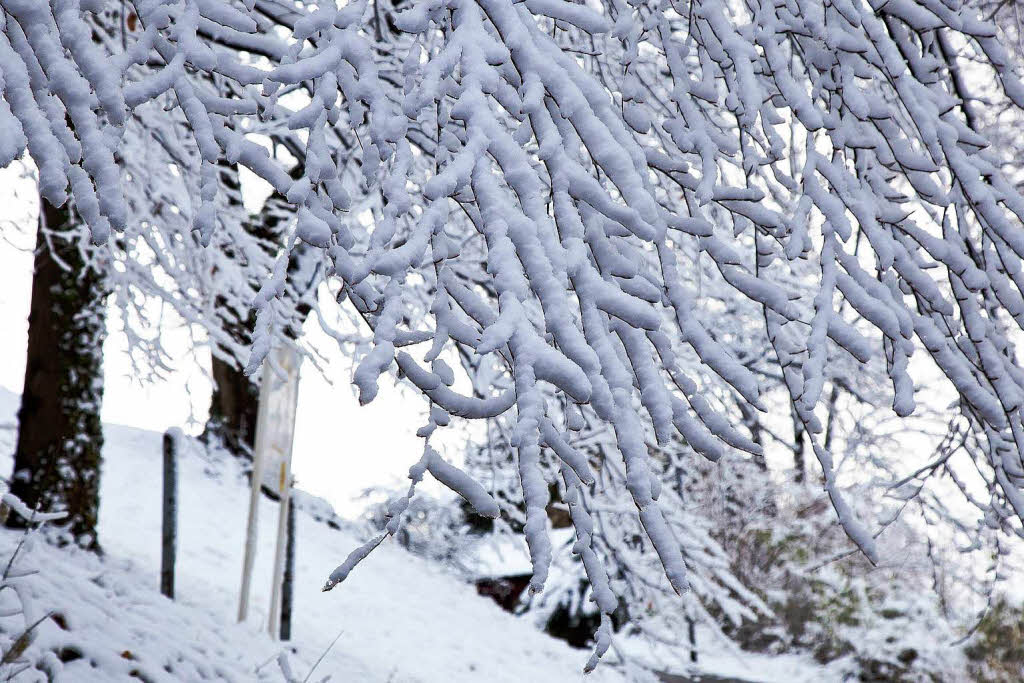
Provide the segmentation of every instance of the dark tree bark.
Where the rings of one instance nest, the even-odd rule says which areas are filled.
[[[214,355],[211,361],[211,372],[213,387],[209,416],[202,439],[208,443],[216,441],[238,457],[251,457],[254,445],[259,392],[258,385],[243,373],[241,368]],[[246,329],[239,331],[239,340],[246,339]]]
[[[736,402],[741,415],[742,422],[749,432],[752,441],[759,446],[763,446],[763,440],[762,427],[757,411],[744,401],[741,400]],[[754,457],[755,462],[761,471],[767,471],[767,463],[763,453]]]
[[[806,448],[804,436],[804,426],[797,413],[795,406],[791,409],[794,428],[794,441],[793,446],[795,473],[795,479],[797,483],[803,483],[806,478]]]
[[[219,358],[215,353],[210,364],[213,388],[209,418],[202,437],[205,442],[216,441],[237,456],[251,458],[254,446],[259,394],[258,384],[244,374],[240,365]],[[268,249],[275,249],[281,244],[284,224],[293,211],[283,196],[275,192],[267,200],[261,212],[250,216],[245,225],[247,232],[266,243]],[[255,318],[251,313],[247,318],[239,320],[225,319],[225,327],[237,343],[243,346],[250,345],[250,331],[254,328]],[[241,208],[241,197],[236,168],[222,168],[221,183],[228,190],[231,203]],[[299,336],[301,330],[287,330],[294,339]],[[304,318],[309,307],[298,304]],[[295,253],[302,253],[301,246]]]
[[[837,408],[837,404],[839,396],[839,388],[837,384],[833,384],[827,403],[827,416],[825,436],[823,447],[827,450],[831,452]]]
[[[57,208],[42,200],[35,258],[29,319],[26,372],[19,413],[19,428],[11,490],[30,507],[45,511],[67,510],[68,516],[64,523],[76,544],[98,551],[97,525],[101,455],[103,438],[100,414],[103,392],[102,347],[106,334],[105,298],[108,292],[103,275],[88,264],[81,248],[85,237],[69,207]],[[11,515],[7,525],[16,526],[26,523]]]
[[[213,386],[208,420],[201,438],[205,443],[215,443],[224,447],[236,456],[251,458],[254,445],[259,392],[258,385],[243,373],[240,363],[230,361],[230,352],[222,348],[216,350],[211,359],[211,377]],[[237,312],[227,310],[226,300],[218,298],[217,305],[222,324],[238,345],[248,346],[250,342],[250,332],[255,321],[253,314],[242,315]],[[229,206],[240,212],[244,211],[237,166],[221,163],[220,185],[227,194]]]

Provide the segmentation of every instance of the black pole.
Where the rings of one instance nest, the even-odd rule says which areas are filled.
[[[285,564],[282,581],[282,592],[280,626],[280,640],[285,641],[290,640],[292,618],[294,577],[295,567],[295,507],[289,495],[287,513],[286,534]]]
[[[181,432],[176,429],[171,429],[164,433],[163,442],[163,498],[161,576],[161,593],[169,598],[174,599],[174,577],[176,553],[177,511],[177,470],[176,466],[178,442]]]
[[[689,617],[687,618],[688,626],[688,635],[691,648],[690,651],[690,661],[697,664],[698,659],[698,655],[696,647],[696,620]]]

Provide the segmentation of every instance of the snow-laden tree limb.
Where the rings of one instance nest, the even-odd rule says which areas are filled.
[[[825,488],[847,533],[869,558],[876,557],[872,534],[841,497],[820,404],[832,349],[842,349],[860,364],[884,357],[897,415],[915,410],[909,360],[916,349],[929,355],[959,395],[959,407],[984,443],[994,515],[1024,518],[1024,378],[1012,345],[1012,329],[1023,324],[1024,200],[972,118],[967,82],[996,107],[1024,106],[1024,89],[993,25],[964,3],[853,0],[593,2],[486,0],[296,4],[269,0],[132,2],[142,31],[102,70],[83,36],[83,16],[103,3],[2,1],[3,163],[28,150],[40,170],[41,191],[56,204],[71,193],[98,241],[125,225],[124,193],[116,159],[126,120],[143,104],[168,92],[190,126],[199,155],[200,207],[194,225],[205,244],[214,239],[218,161],[241,164],[265,180],[295,209],[294,235],[330,263],[330,277],[373,332],[372,345],[354,374],[362,402],[374,399],[380,375],[395,367],[432,401],[423,458],[410,471],[414,484],[429,470],[488,510],[484,493],[451,472],[428,444],[433,430],[457,418],[511,418],[536,590],[542,590],[552,551],[545,531],[548,485],[539,462],[547,448],[563,461],[570,491],[585,482],[584,458],[574,451],[570,417],[580,405],[614,433],[626,488],[671,585],[679,592],[689,585],[679,541],[666,520],[645,439],[649,428],[661,445],[678,436],[711,460],[728,448],[760,452],[728,405],[706,399],[708,383],[726,388],[749,408],[764,409],[759,378],[711,323],[700,323],[697,263],[712,263],[736,298],[760,306],[767,340],[796,416],[822,468]],[[263,358],[272,305],[288,277],[280,260],[259,295],[253,369]],[[287,132],[303,163],[297,178],[253,139],[256,130]],[[459,389],[441,354],[457,353],[472,372],[472,390]],[[157,61],[157,71],[133,80],[130,66]],[[574,514],[585,554],[586,517]],[[232,87],[218,94],[208,84],[220,79]],[[355,159],[363,179],[344,172]],[[691,359],[709,372],[697,378]]]

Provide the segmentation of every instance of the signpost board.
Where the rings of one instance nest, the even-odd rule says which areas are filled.
[[[287,517],[291,484],[291,459],[297,406],[300,357],[297,351],[290,347],[277,347],[269,353],[263,364],[257,420],[251,491],[238,618],[240,622],[247,618],[253,565],[255,557],[260,489],[264,487],[276,494],[280,500],[280,509],[272,588],[269,627],[272,636],[277,637],[276,627],[279,622],[281,583],[284,565],[284,551],[286,543]]]

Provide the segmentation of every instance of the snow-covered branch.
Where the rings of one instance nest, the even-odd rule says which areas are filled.
[[[348,302],[372,330],[373,343],[354,374],[362,402],[373,400],[381,374],[396,368],[432,402],[423,456],[410,473],[414,482],[429,471],[484,510],[494,511],[487,493],[434,453],[429,436],[453,418],[508,418],[525,507],[535,591],[543,588],[551,555],[545,513],[549,493],[540,459],[548,450],[561,461],[566,491],[575,497],[595,466],[574,445],[578,405],[613,433],[626,487],[670,585],[680,592],[689,586],[679,538],[666,519],[647,439],[663,445],[678,437],[712,461],[729,448],[756,454],[762,449],[742,428],[733,403],[707,399],[713,386],[756,410],[766,410],[759,374],[736,351],[722,322],[702,314],[701,268],[713,265],[733,298],[759,307],[769,353],[824,474],[824,485],[846,532],[869,558],[876,558],[873,535],[840,495],[821,400],[837,351],[862,364],[884,358],[895,413],[905,417],[916,409],[910,357],[923,349],[959,394],[959,407],[983,442],[991,481],[989,509],[1001,519],[1024,518],[1024,379],[1011,339],[1023,320],[1024,199],[977,124],[968,87],[1008,111],[1024,106],[1024,89],[993,25],[962,2],[672,1],[454,0],[306,5],[265,0],[134,1],[139,29],[102,68],[88,36],[88,17],[101,2],[1,0],[4,164],[28,150],[40,170],[40,190],[54,204],[71,194],[98,242],[126,225],[125,181],[117,166],[128,119],[154,98],[172,98],[193,135],[201,207],[191,216],[202,243],[215,245],[219,162],[253,170],[295,209],[292,247],[319,250]],[[258,316],[251,369],[263,359],[274,301],[286,290],[288,256],[282,255],[255,299]],[[283,135],[301,163],[293,168],[271,157],[255,135]],[[572,509],[585,565],[591,534],[583,507]],[[441,356],[460,356],[472,382],[465,389]],[[152,62],[159,67],[135,78],[131,67]],[[331,578],[332,585],[354,567],[350,560]]]

